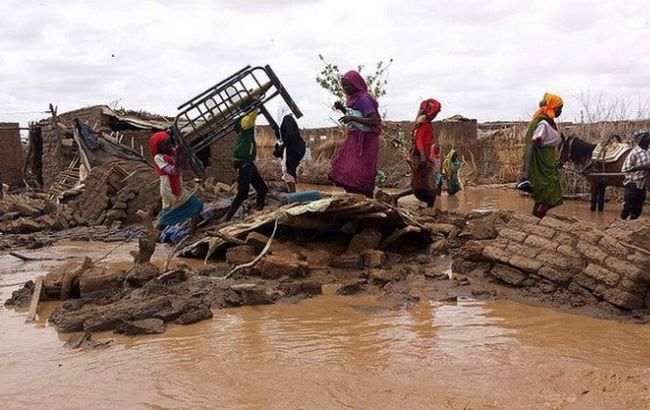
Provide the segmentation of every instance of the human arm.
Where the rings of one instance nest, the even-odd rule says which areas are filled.
[[[369,127],[377,126],[382,122],[376,108],[376,104],[368,96],[362,96],[350,107],[351,109],[361,113],[361,115],[346,115],[339,120],[346,125],[350,122],[354,122]]]
[[[428,155],[431,151],[432,139],[432,132],[431,128],[426,126],[426,124],[422,124],[415,129],[414,140],[415,148],[419,157],[420,162],[423,163],[427,162]]]
[[[256,109],[247,115],[242,118],[240,123],[242,131],[243,130],[247,130],[253,127],[254,127],[256,119],[260,111]]]
[[[344,104],[340,101],[338,101],[334,103],[333,107],[336,111],[340,111],[345,114],[346,113],[346,109]]]

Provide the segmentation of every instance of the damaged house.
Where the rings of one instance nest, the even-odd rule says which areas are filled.
[[[141,112],[114,110],[104,105],[98,105],[68,112],[59,115],[52,109],[53,116],[30,125],[25,172],[25,179],[28,185],[48,192],[51,199],[65,204],[61,211],[65,221],[64,226],[110,224],[116,221],[129,223],[135,221],[135,213],[138,209],[156,206],[158,202],[158,182],[149,160],[148,140],[153,132],[167,127],[170,119]]]

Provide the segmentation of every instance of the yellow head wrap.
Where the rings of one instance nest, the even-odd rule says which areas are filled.
[[[548,93],[545,93],[541,102],[540,100],[539,107],[540,107],[533,116],[533,119],[541,115],[544,115],[551,119],[555,118],[555,109],[559,107],[563,106],[562,98],[556,95]]]

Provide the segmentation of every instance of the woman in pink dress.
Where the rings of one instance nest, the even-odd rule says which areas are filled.
[[[342,147],[335,155],[332,161],[332,168],[329,175],[330,180],[336,185],[344,188],[346,192],[361,194],[372,199],[374,193],[379,147],[379,135],[381,131],[381,118],[378,111],[378,102],[367,92],[367,84],[357,71],[349,71],[341,78],[341,85],[347,97],[346,105],[340,102],[335,103],[335,108],[346,114],[339,120],[347,126],[347,137]]]

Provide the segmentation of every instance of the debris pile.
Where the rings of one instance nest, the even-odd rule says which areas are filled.
[[[650,306],[650,242],[639,238],[647,238],[650,228],[648,221],[616,221],[603,231],[577,219],[561,216],[548,216],[540,220],[531,216],[499,213],[493,224],[494,228],[490,234],[483,238],[465,243],[453,265],[454,274],[469,281],[491,278],[514,289],[519,289],[524,295],[533,296],[540,301],[554,306],[607,311],[647,311]]]
[[[48,199],[47,195],[29,192],[21,195],[6,195],[0,203],[0,233],[26,234],[43,230],[56,230],[61,229],[60,221],[56,214],[57,206]]]

